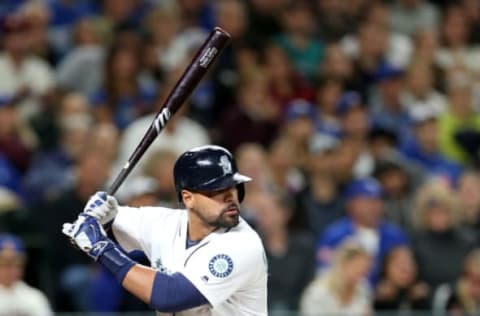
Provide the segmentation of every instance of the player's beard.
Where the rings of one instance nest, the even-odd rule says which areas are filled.
[[[239,222],[239,217],[240,209],[237,204],[231,204],[224,208],[219,215],[215,218],[209,218],[201,211],[195,208],[191,210],[196,213],[198,217],[202,219],[207,225],[217,228],[231,228],[237,226]],[[231,210],[233,208],[237,209],[237,213],[233,215],[227,214],[226,215],[227,211]]]

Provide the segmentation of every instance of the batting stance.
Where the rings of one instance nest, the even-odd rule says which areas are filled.
[[[267,315],[267,265],[261,240],[256,233],[240,216],[240,204],[245,194],[244,183],[252,179],[238,173],[235,161],[231,153],[220,146],[203,146],[185,152],[177,160],[174,167],[175,185],[179,200],[184,204],[186,210],[157,207],[145,207],[137,208],[118,206],[114,197],[98,192],[90,198],[84,210],[74,223],[64,223],[63,231],[79,248],[111,272],[126,289],[161,313],[174,313],[180,315]],[[152,268],[140,265],[124,255],[124,251],[142,250],[150,260]],[[121,248],[107,236],[102,226],[110,227]]]

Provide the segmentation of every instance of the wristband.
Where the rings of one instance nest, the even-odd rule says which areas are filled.
[[[136,263],[127,256],[112,242],[108,240],[107,244],[102,252],[98,257],[98,262],[105,268],[114,275],[115,279],[122,285],[123,280],[128,272]]]

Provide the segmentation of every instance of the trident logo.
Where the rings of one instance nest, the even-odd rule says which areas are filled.
[[[232,172],[232,166],[230,162],[230,161],[226,155],[222,155],[220,159],[220,161],[219,165],[222,167],[224,175],[231,174]]]

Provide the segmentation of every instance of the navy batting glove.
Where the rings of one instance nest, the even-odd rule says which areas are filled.
[[[73,224],[69,223],[65,223],[63,226],[62,232],[66,235],[71,238],[72,241],[78,248],[86,253],[96,261],[105,249],[110,241],[107,236],[103,228],[93,216],[88,215],[81,213]]]
[[[115,243],[108,238],[101,224],[94,217],[82,213],[74,223],[65,223],[63,226],[62,232],[69,237],[71,240],[77,247],[103,266],[115,276],[119,283],[121,283],[127,273],[136,263],[126,256]]]

